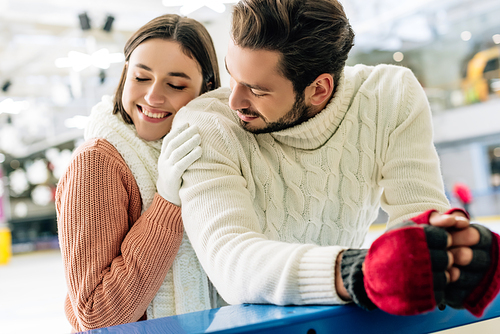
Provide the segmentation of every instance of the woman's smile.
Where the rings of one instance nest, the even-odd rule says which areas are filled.
[[[156,123],[160,122],[169,117],[173,115],[173,113],[169,112],[163,111],[145,106],[137,105],[137,108],[139,112],[140,117],[144,120],[149,122]]]

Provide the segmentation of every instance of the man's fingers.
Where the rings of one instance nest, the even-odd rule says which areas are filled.
[[[449,251],[447,251],[448,259],[448,264],[447,269],[451,268],[455,263],[455,261],[453,253]]]
[[[450,273],[447,271],[445,271],[446,281],[447,284],[450,283],[451,277]]]
[[[480,239],[480,235],[476,228],[469,227],[468,228],[457,231],[452,231],[450,232],[453,239],[452,247],[453,246],[472,246],[476,245],[479,241]]]
[[[473,258],[473,252],[471,248],[469,247],[458,247],[450,249],[451,255],[452,253],[454,265],[456,265],[465,266],[470,264]]]
[[[456,267],[451,267],[447,272],[450,278],[448,282],[456,282],[460,277],[460,269]]]
[[[455,221],[455,225],[452,227],[454,227],[458,229],[464,229],[470,226],[470,221],[460,213],[455,213],[450,216],[453,216]]]
[[[455,227],[453,228],[462,229],[467,228],[470,224],[469,220],[460,213],[446,214],[442,214],[435,212],[429,217],[429,223],[434,226],[446,228]]]

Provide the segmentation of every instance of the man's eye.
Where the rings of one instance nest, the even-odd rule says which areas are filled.
[[[253,91],[254,90],[250,90],[251,94],[255,96],[256,97],[262,97],[266,95],[267,94],[258,94]]]

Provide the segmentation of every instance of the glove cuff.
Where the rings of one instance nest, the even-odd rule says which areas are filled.
[[[430,217],[433,212],[437,212],[438,211],[433,209],[424,212],[416,216],[409,219],[417,224],[424,224],[428,225]],[[468,212],[461,208],[451,208],[451,209],[445,212],[445,214],[451,214],[455,212],[461,212],[468,218],[466,219],[470,219]]]
[[[429,219],[431,215],[433,212],[437,212],[438,211],[433,209],[424,212],[416,216],[411,218],[410,220],[417,224],[424,224],[428,225],[429,223]]]
[[[470,220],[470,216],[469,213],[465,210],[461,208],[451,208],[451,209],[445,212],[445,214],[451,214],[455,212],[462,212],[466,217],[466,218]]]
[[[362,267],[364,261],[368,250],[366,249],[349,249],[342,252],[341,270],[341,274],[344,286],[349,293],[354,303],[366,310],[373,310],[378,308],[368,297],[364,285],[364,277]]]

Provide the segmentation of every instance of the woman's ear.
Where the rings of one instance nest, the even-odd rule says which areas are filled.
[[[200,91],[200,95],[210,91],[211,90],[213,86],[213,82],[211,81],[207,82],[202,82],[201,90]]]
[[[312,105],[317,106],[327,103],[332,95],[334,88],[334,80],[332,75],[327,73],[323,73],[316,78],[311,85],[306,88],[305,93],[306,100]]]

